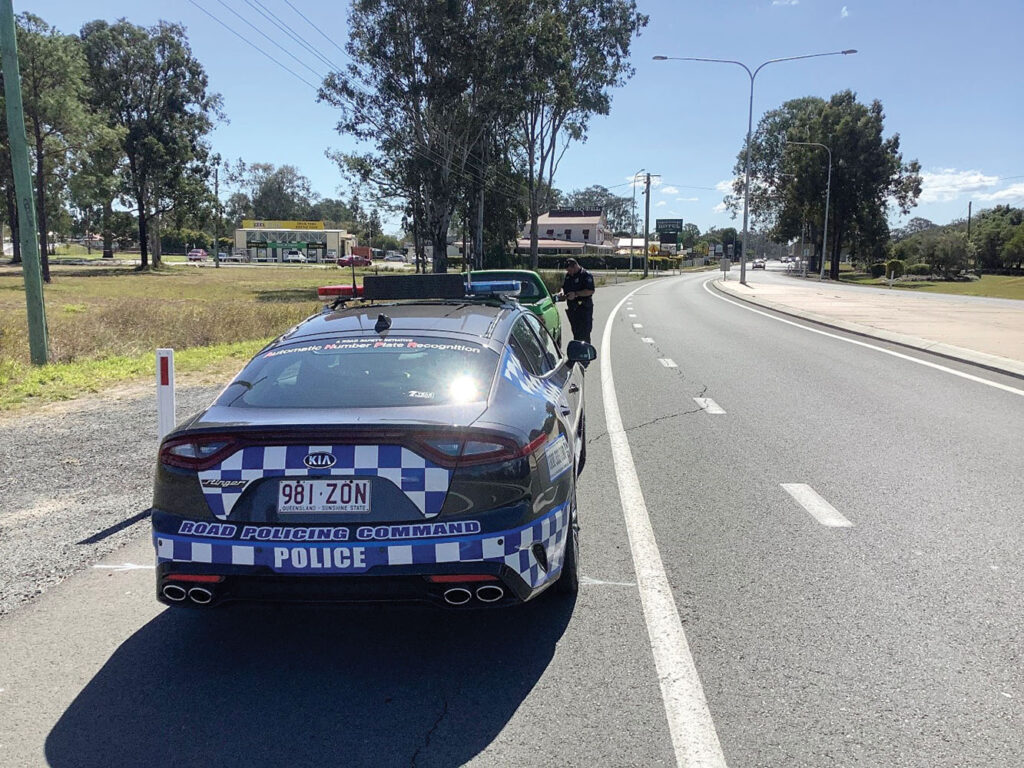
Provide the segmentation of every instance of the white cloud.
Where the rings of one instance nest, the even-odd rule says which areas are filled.
[[[799,4],[799,0],[772,0],[772,6],[794,6]]]
[[[715,189],[722,193],[731,194],[732,192],[733,179],[728,179],[720,181],[715,185]]]
[[[842,6],[841,10],[840,17],[845,19],[849,16],[849,12],[847,6]]]
[[[979,191],[996,185],[999,180],[997,176],[989,176],[974,170],[959,171],[955,169],[949,168],[931,172],[925,171],[921,173],[922,181],[922,192],[919,199],[920,203],[948,202],[955,200],[964,194]]]
[[[1009,202],[1013,201],[1024,200],[1024,182],[1019,182],[1004,189],[988,193],[976,195],[976,199],[987,202]]]
[[[662,207],[667,205],[666,201],[663,200],[656,203],[656,207]]]
[[[695,202],[699,201],[699,197],[678,197],[674,199],[678,202]]]
[[[670,195],[675,195],[679,194],[679,190],[673,186],[666,186],[660,189],[663,194]]]
[[[630,183],[630,185],[639,189],[645,187],[645,174],[641,173],[636,176],[625,177],[625,181]],[[652,175],[651,180],[651,187],[656,188],[661,186],[662,182],[659,177]]]
[[[718,213],[725,213],[728,209],[724,202],[721,202],[712,208],[713,212]]]

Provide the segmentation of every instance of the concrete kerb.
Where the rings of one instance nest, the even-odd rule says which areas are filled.
[[[753,296],[744,295],[737,286],[716,279],[711,286],[721,293],[753,305],[759,306],[790,317],[812,321],[817,324],[863,337],[881,340],[909,348],[927,352],[954,361],[966,363],[1024,380],[1024,362],[909,335],[840,320]]]

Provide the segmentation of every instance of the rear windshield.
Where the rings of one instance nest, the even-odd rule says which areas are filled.
[[[428,337],[380,338],[361,337],[277,347],[262,353],[252,360],[217,400],[217,405],[253,408],[334,408],[438,405],[474,402],[486,399],[499,358],[494,351],[473,343]]]

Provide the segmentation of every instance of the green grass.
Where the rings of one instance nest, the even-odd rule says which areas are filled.
[[[910,291],[1024,300],[1024,276],[983,275],[979,280],[967,281],[944,281],[918,280],[911,282],[894,282],[893,289]],[[886,278],[873,278],[863,273],[853,273],[840,276],[843,282],[884,287],[888,285]]]

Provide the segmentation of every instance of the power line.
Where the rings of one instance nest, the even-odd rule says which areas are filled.
[[[197,3],[196,0],[187,0],[193,5],[248,45],[258,51],[275,64],[280,67],[315,91],[320,90],[316,86],[257,46],[248,39],[210,12]]]
[[[307,64],[289,51],[281,46],[269,36],[228,5],[222,0],[217,0],[217,2],[237,17],[272,44],[278,47],[287,55],[318,77],[323,80],[324,75]]]

